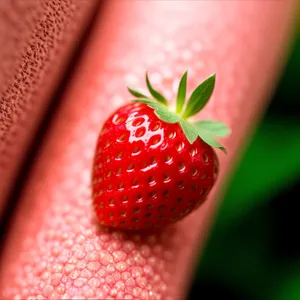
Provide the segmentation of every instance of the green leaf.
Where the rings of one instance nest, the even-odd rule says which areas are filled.
[[[158,103],[153,101],[154,100],[144,99],[135,99],[131,101],[138,103],[143,103],[149,106],[150,107],[155,109],[161,107],[162,105]]]
[[[198,134],[196,128],[194,126],[183,120],[180,120],[180,125],[186,137],[190,143],[191,144],[193,144],[198,137]]]
[[[149,90],[149,91],[154,98],[159,102],[165,105],[169,104],[168,103],[168,101],[166,100],[164,96],[154,89],[151,84],[148,77],[148,73],[146,73],[146,80],[147,86]]]
[[[170,111],[169,111],[167,107],[159,103],[155,102],[151,100],[143,99],[136,99],[132,101],[134,102],[143,103],[154,109],[154,112],[158,118],[167,123],[178,123],[180,120],[180,116],[177,115],[177,114]]]
[[[176,107],[176,113],[180,114],[183,108],[186,96],[186,91],[187,79],[187,75],[188,71],[185,71],[185,72],[182,77],[179,84],[177,96]]]
[[[161,106],[154,111],[158,118],[166,122],[167,123],[178,123],[180,120],[180,116],[170,111],[166,108],[162,106]]]
[[[226,149],[218,142],[214,139],[214,138],[209,132],[204,130],[201,130],[198,128],[196,126],[199,137],[206,143],[211,146],[215,148],[217,148],[221,150],[225,153],[227,153]]]
[[[127,86],[128,91],[134,96],[138,98],[142,98],[149,99],[149,97],[135,90],[128,87]]]
[[[194,124],[199,130],[203,130],[207,131],[212,135],[216,137],[225,137],[229,135],[230,134],[230,130],[228,126],[225,123],[216,121],[208,120],[202,120],[195,123]]]
[[[213,74],[200,84],[193,92],[189,100],[186,108],[183,115],[183,118],[186,119],[194,115],[200,111],[207,103],[211,96],[213,92],[215,84],[215,80],[216,76],[217,75]]]

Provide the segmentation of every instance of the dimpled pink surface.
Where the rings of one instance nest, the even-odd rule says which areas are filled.
[[[161,231],[149,233],[142,232],[130,233],[105,229],[96,223],[93,214],[91,195],[91,176],[93,153],[100,128],[108,114],[130,99],[125,86],[144,87],[144,70],[149,70],[153,84],[166,94],[167,98],[173,98],[180,74],[189,67],[189,90],[211,73],[217,72],[217,81],[214,96],[201,116],[225,121],[232,127],[233,133],[224,143],[230,155],[218,153],[222,172],[217,187],[229,170],[245,136],[263,107],[263,103],[272,85],[288,32],[292,6],[290,1],[280,1],[139,1],[110,1],[96,25],[59,112],[53,122],[22,197],[6,246],[1,267],[2,297],[11,298],[107,298],[130,299],[181,299],[185,297],[194,265],[194,260],[203,244],[216,202],[214,201],[217,189],[211,194],[207,202],[195,212],[182,221]]]
[[[0,0],[0,127],[0,218],[10,190],[14,188],[13,184],[31,142],[44,115],[47,110],[52,96],[73,53],[79,38],[82,34],[91,16],[91,12],[96,5],[97,0]]]

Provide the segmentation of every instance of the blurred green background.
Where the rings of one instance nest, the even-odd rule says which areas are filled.
[[[270,106],[232,180],[218,214],[217,219],[198,268],[196,276],[188,299],[200,299],[200,295],[209,295],[208,300],[221,295],[230,299],[249,299],[300,300],[300,248],[298,244],[300,225],[300,105],[300,29],[296,33],[291,55]]]

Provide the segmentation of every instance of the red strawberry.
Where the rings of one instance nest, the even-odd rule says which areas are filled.
[[[212,146],[226,151],[219,143],[214,140],[213,136],[226,136],[229,131],[225,124],[213,121],[199,121],[193,124],[188,122],[188,118],[196,113],[204,107],[213,92],[215,81],[215,74],[200,84],[193,92],[185,107],[187,71],[181,79],[178,91],[176,113],[169,110],[167,100],[151,86],[147,74],[146,79],[148,88],[154,100],[134,90],[128,89],[137,99],[130,103],[120,108],[105,122],[98,139],[94,161],[93,176],[93,199],[97,217],[102,224],[125,229],[152,229],[179,220],[191,212],[203,202],[214,184],[218,171],[218,161]]]

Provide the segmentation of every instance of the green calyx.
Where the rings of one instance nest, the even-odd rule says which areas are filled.
[[[167,123],[179,123],[186,137],[191,144],[195,142],[199,136],[204,142],[213,147],[221,150],[226,153],[226,149],[214,138],[226,137],[230,134],[230,130],[227,125],[221,122],[209,120],[202,120],[190,123],[189,118],[197,114],[201,110],[203,109],[210,99],[214,89],[216,76],[215,73],[209,77],[197,86],[192,93],[187,102],[186,103],[187,76],[188,72],[186,71],[180,79],[177,95],[175,112],[170,110],[167,99],[160,93],[153,88],[151,84],[147,72],[146,75],[146,83],[151,96],[147,96],[142,93],[128,87],[128,91],[136,98],[133,102],[143,103],[154,109],[154,112],[158,118]]]

